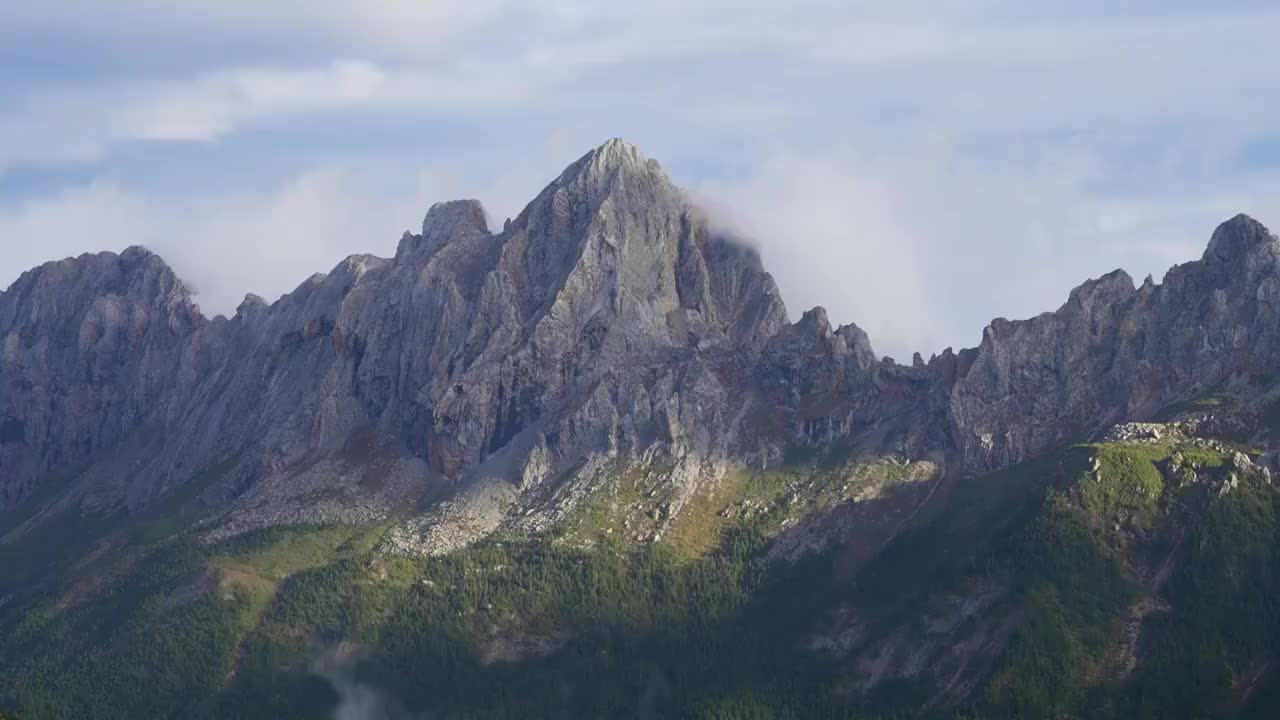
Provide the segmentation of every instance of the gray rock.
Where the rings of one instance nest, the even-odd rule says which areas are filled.
[[[618,457],[655,449],[673,458],[761,453],[759,447],[744,448],[737,429],[761,397],[742,389],[753,359],[788,321],[779,293],[752,250],[709,230],[705,219],[653,161],[615,139],[573,164],[497,236],[487,230],[483,209],[474,201],[439,203],[426,214],[422,235],[405,234],[393,260],[355,255],[270,305],[249,296],[232,319],[205,320],[163,260],[141,249],[52,263],[28,273],[0,298],[0,337],[4,338],[0,385],[4,433],[0,457],[0,507],[10,506],[58,473],[71,472],[85,504],[101,507],[142,505],[177,486],[205,477],[210,467],[227,467],[205,493],[220,506],[241,505],[233,525],[246,528],[322,490],[351,490],[352,478],[339,472],[314,473],[317,460],[343,453],[362,432],[401,479],[411,468],[419,492],[496,476],[532,493],[590,456]],[[405,503],[406,482],[396,481],[395,491],[367,490],[372,509]]]
[[[1120,270],[1078,287],[1059,310],[1024,321],[993,320],[977,348],[913,359],[911,368],[877,359],[867,335],[854,324],[834,329],[820,307],[791,324],[775,284],[751,247],[713,231],[696,205],[632,145],[614,139],[574,162],[497,235],[489,231],[482,206],[470,200],[432,205],[419,235],[405,233],[393,259],[354,255],[270,304],[250,295],[231,318],[205,318],[164,261],[141,248],[50,263],[27,273],[0,296],[0,513],[47,483],[68,479],[62,498],[93,508],[139,507],[192,481],[216,512],[208,525],[234,533],[254,526],[338,517],[370,518],[429,497],[454,496],[435,525],[396,542],[448,549],[512,516],[534,530],[551,523],[602,479],[631,468],[655,473],[677,490],[661,516],[667,524],[693,493],[738,465],[775,465],[789,446],[843,443],[865,453],[927,460],[957,472],[979,472],[1008,465],[1157,408],[1231,374],[1280,370],[1280,241],[1243,215],[1218,228],[1203,258],[1171,269],[1162,284],[1138,287]]]
[[[951,422],[967,467],[976,470],[1019,461],[1045,449],[1129,417],[1146,415],[1197,387],[1206,387],[1235,373],[1261,373],[1274,370],[1280,342],[1280,242],[1256,221],[1241,214],[1217,228],[1202,260],[1171,268],[1161,285],[1146,284],[1136,290],[1127,274],[1117,271],[1074,289],[1067,303],[1058,310],[1023,322],[994,321],[951,387]]]

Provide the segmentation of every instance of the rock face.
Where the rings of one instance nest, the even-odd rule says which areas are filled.
[[[104,253],[46,265],[23,275],[0,299],[0,508],[16,502],[40,484],[80,471],[146,428],[174,420],[180,392],[208,369],[209,359],[198,340],[208,332],[209,324],[194,307],[185,288],[160,258],[138,247],[119,255]]]
[[[981,346],[958,356],[955,381],[950,390],[950,423],[967,468],[995,467],[1023,459],[1051,445],[1119,420],[1147,415],[1167,403],[1237,373],[1266,374],[1276,369],[1280,332],[1280,241],[1255,220],[1241,214],[1218,227],[1202,259],[1171,268],[1161,286],[1148,281],[1137,288],[1127,274],[1119,270],[1075,288],[1061,309],[1023,322],[997,319],[985,330]]]
[[[467,200],[432,205],[419,235],[406,233],[393,259],[354,255],[271,304],[249,295],[232,318],[205,319],[163,260],[140,248],[51,263],[29,272],[0,296],[0,514],[45,487],[87,508],[140,507],[193,482],[218,522],[235,528],[308,519],[309,509],[354,506],[375,515],[404,503],[500,483],[505,513],[551,513],[596,476],[634,464],[662,465],[676,484],[711,481],[730,464],[769,465],[790,445],[846,443],[870,453],[892,452],[970,473],[1000,467],[1107,424],[1152,413],[1157,406],[1235,373],[1263,373],[1280,366],[1280,241],[1244,215],[1220,226],[1202,259],[1172,269],[1163,284],[1135,284],[1120,270],[1078,287],[1060,309],[1023,322],[993,321],[979,347],[901,366],[876,359],[866,334],[853,325],[834,329],[820,307],[791,324],[775,284],[752,249],[712,232],[699,212],[654,162],[623,141],[612,140],[571,165],[498,234],[490,232],[480,203]]]
[[[788,321],[778,291],[753,251],[709,231],[702,217],[655,163],[617,139],[583,156],[541,193],[501,234],[490,233],[478,202],[437,203],[427,214],[421,235],[405,234],[393,260],[355,255],[270,305],[250,295],[231,319],[206,320],[162,260],[142,249],[51,263],[28,273],[0,298],[0,411],[3,415],[0,497],[10,507],[61,472],[70,470],[79,501],[95,507],[140,506],[186,482],[210,481],[207,498],[280,506],[280,484],[296,488],[295,496],[354,484],[322,459],[350,451],[356,437],[368,458],[416,469],[418,490],[485,477],[531,488],[592,456],[618,457],[655,450],[677,457],[738,453],[741,418],[757,398],[739,392],[752,361]]]

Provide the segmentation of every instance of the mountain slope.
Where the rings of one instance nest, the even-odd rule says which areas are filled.
[[[1253,422],[1252,410],[1236,421],[1236,393],[1250,396],[1257,386],[1238,386],[1225,398],[1164,425],[1120,426],[1102,441],[1047,454],[1037,462],[925,491],[935,475],[890,463],[878,474],[852,470],[840,454],[810,457],[743,481],[746,492],[708,551],[673,541],[635,542],[595,510],[546,535],[505,534],[437,558],[385,552],[387,525],[275,528],[212,544],[188,538],[133,546],[125,553],[89,560],[69,584],[37,600],[12,595],[0,619],[7,642],[0,651],[0,698],[34,717],[329,717],[335,708],[378,707],[377,717],[1237,717],[1269,717],[1276,710],[1272,665],[1280,623],[1275,612],[1279,492],[1269,481],[1268,456],[1246,455],[1205,429]],[[831,545],[794,557],[785,550],[817,527]],[[891,530],[866,551],[878,521]],[[1249,434],[1269,447],[1270,430]]]
[[[1273,406],[1280,336],[1280,240],[1243,215],[1217,228],[1203,257],[1137,287],[1121,270],[1079,286],[1059,310],[1024,321],[993,320],[979,346],[904,367],[877,357],[857,326],[833,328],[820,307],[792,322],[755,252],[717,233],[657,164],[616,139],[580,158],[496,234],[476,201],[438,203],[390,259],[355,255],[270,305],[250,295],[232,318],[205,318],[163,260],[141,248],[50,263],[27,273],[0,297],[0,630],[13,639],[0,650],[0,700],[34,717],[323,717],[336,705],[376,694],[384,715],[721,717],[989,713],[995,716],[1200,716],[1232,713],[1268,701],[1276,625],[1269,602],[1274,574]],[[1198,689],[1175,703],[1160,700],[1181,672]]]

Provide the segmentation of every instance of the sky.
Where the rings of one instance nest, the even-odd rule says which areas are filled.
[[[231,313],[248,291],[273,299],[352,253],[392,254],[404,229],[417,229],[430,203],[478,197],[499,227],[572,161],[610,137],[625,137],[655,159],[723,224],[758,246],[794,318],[813,305],[867,330],[876,351],[899,359],[977,344],[992,317],[1024,318],[1059,307],[1073,286],[1120,266],[1140,280],[1200,256],[1215,225],[1241,211],[1280,227],[1280,3],[1233,0],[936,0],[650,1],[554,0],[315,0],[306,4],[229,0],[196,4],[154,0],[49,0],[6,6],[0,26],[0,288],[40,262],[141,243],[164,256],[193,289],[206,314]]]

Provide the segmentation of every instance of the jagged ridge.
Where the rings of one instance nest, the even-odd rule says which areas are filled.
[[[163,260],[139,248],[48,264],[26,274],[0,297],[0,508],[9,508],[59,479],[71,480],[59,502],[99,508],[143,507],[177,487],[196,481],[225,531],[324,517],[373,518],[420,496],[484,489],[497,505],[485,522],[498,523],[507,514],[548,518],[600,475],[630,464],[660,464],[686,495],[736,464],[768,466],[790,445],[846,442],[870,454],[893,452],[966,473],[1003,467],[1119,419],[1137,417],[1233,373],[1271,373],[1277,365],[1280,242],[1257,222],[1242,215],[1218,227],[1203,258],[1171,269],[1162,285],[1133,283],[1121,270],[1078,287],[1060,309],[1023,322],[992,321],[978,347],[906,366],[875,360],[867,335],[854,325],[833,329],[820,307],[791,325],[776,287],[752,249],[710,231],[704,218],[655,163],[623,140],[611,140],[570,166],[499,233],[490,233],[480,203],[468,200],[432,205],[419,236],[406,233],[393,259],[356,255],[271,304],[249,295],[233,317],[206,319]]]

